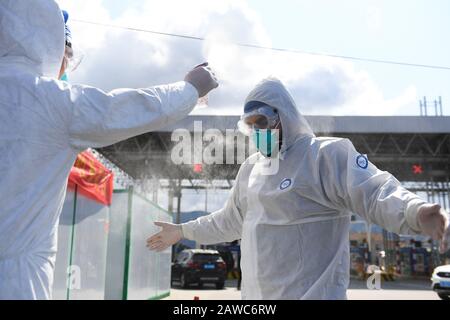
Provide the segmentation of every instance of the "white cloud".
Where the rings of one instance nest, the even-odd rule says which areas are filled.
[[[365,71],[358,70],[351,62],[323,57],[284,53],[235,46],[233,43],[248,43],[271,47],[271,40],[259,16],[244,1],[222,0],[210,1],[206,0],[190,1],[175,0],[167,1],[142,1],[136,6],[136,2],[113,19],[108,7],[108,1],[94,0],[59,0],[60,5],[69,11],[71,19],[84,20],[158,31],[205,37],[206,41],[190,40],[119,29],[89,25],[76,22],[71,23],[75,43],[83,47],[86,55],[78,70],[70,76],[71,81],[93,85],[107,90],[119,87],[142,87],[181,80],[190,67],[207,60],[220,78],[220,88],[209,95],[210,108],[196,110],[197,113],[224,114],[239,114],[246,95],[259,80],[269,75],[277,76],[287,85],[303,112],[307,114],[360,115],[391,115],[408,112],[408,107],[416,105],[416,91],[414,87],[407,88],[397,97],[386,99],[381,90]]]

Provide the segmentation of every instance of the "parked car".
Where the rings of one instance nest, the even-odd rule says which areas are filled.
[[[180,252],[172,265],[171,282],[179,282],[181,287],[186,288],[192,284],[196,284],[200,287],[205,283],[211,283],[215,284],[217,289],[223,289],[226,276],[226,265],[224,261],[217,250],[193,249],[187,249]]]
[[[437,292],[437,293],[441,299],[446,300],[450,300],[450,265],[445,265],[435,268],[431,278],[432,284],[432,289]]]

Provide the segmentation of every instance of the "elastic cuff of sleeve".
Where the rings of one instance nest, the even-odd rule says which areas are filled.
[[[185,223],[181,224],[181,230],[183,238],[191,240],[195,239],[194,238],[194,232],[192,224],[188,223]]]
[[[426,204],[426,201],[425,201],[421,199],[413,199],[408,202],[408,203],[405,210],[406,220],[408,224],[411,229],[417,232],[421,231],[418,220],[418,214],[419,210],[422,205]]]
[[[190,82],[186,81],[182,81],[186,87],[187,88],[189,88],[190,92],[191,90],[195,97],[195,100],[198,100],[199,99],[199,95],[197,90]]]

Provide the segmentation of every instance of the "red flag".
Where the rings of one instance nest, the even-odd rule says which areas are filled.
[[[109,206],[112,200],[113,184],[113,173],[105,167],[91,154],[87,150],[78,155],[74,165],[71,170],[68,183],[68,188],[75,189],[75,185],[78,186],[77,191],[81,194],[92,200],[96,201]]]

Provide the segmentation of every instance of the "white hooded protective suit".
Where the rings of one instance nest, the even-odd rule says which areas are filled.
[[[1,0],[0,5],[0,299],[46,299],[51,297],[51,292],[56,245],[58,220],[64,200],[68,175],[78,153],[86,148],[106,146],[127,138],[166,126],[186,116],[193,108],[198,98],[197,90],[190,84],[183,82],[137,90],[125,89],[114,90],[107,93],[95,88],[67,83],[55,80],[60,70],[64,49],[64,21],[58,5],[52,0]]]
[[[250,156],[241,167],[230,196],[224,208],[207,216],[182,224],[183,236],[203,244],[210,244],[241,239],[242,299],[345,299],[349,278],[349,229],[351,212],[357,213],[366,219],[393,232],[404,234],[418,234],[419,230],[416,219],[418,207],[426,202],[401,186],[398,180],[389,173],[378,169],[363,156],[358,153],[348,139],[329,137],[315,137],[307,122],[299,113],[292,98],[283,85],[277,79],[267,79],[260,83],[249,95],[247,101],[260,101],[279,110],[282,128],[282,143],[278,173],[271,175],[265,174],[264,168],[268,160],[259,153]]]

